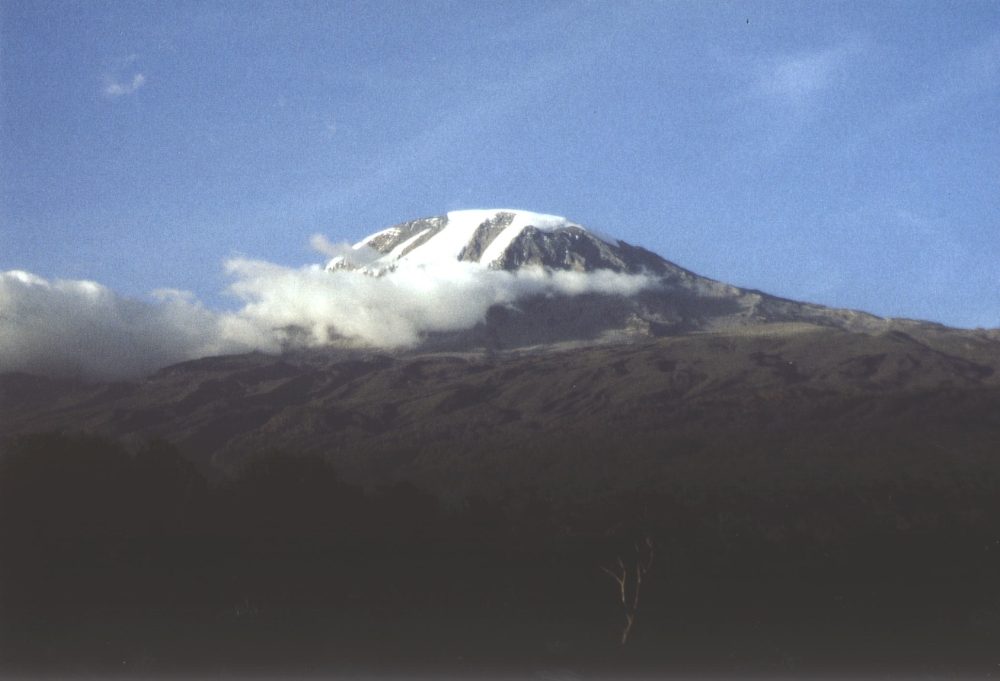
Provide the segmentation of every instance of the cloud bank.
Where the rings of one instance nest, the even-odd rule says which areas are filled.
[[[293,269],[258,260],[235,259],[224,264],[233,281],[229,291],[240,298],[243,307],[234,312],[213,312],[183,292],[159,291],[153,304],[120,296],[100,284],[87,281],[50,281],[23,271],[0,272],[0,372],[16,371],[91,379],[126,379],[141,376],[171,364],[200,357],[253,351],[278,352],[292,344],[319,347],[335,341],[359,346],[393,348],[416,346],[427,333],[466,330],[485,320],[486,313],[493,305],[515,305],[518,299],[536,295],[573,295],[592,292],[628,295],[659,285],[656,277],[600,271],[587,273],[526,269],[516,272],[490,270],[477,264],[457,262],[431,267],[403,267],[379,278],[348,270],[329,272],[317,265]]]
[[[48,281],[24,271],[0,272],[0,372],[19,371],[49,375],[115,379],[141,375],[167,365],[200,356],[249,350],[250,344],[238,340],[242,334],[229,327],[234,321],[212,313],[191,299],[175,292],[160,292],[156,305],[119,296],[101,285],[87,281]]]

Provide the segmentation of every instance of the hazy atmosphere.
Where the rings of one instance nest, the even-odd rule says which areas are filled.
[[[534,292],[633,290],[649,283],[626,276],[590,280],[456,269],[374,279],[322,272],[331,245],[351,243],[397,222],[469,208],[519,208],[561,216],[645,248],[704,276],[794,299],[970,328],[1000,326],[1000,126],[1000,5],[993,3],[289,3],[6,2],[0,8],[0,369],[124,377],[204,354],[279,348],[273,327],[297,323],[319,339],[327,327],[365,342],[405,346],[425,331],[470,327],[492,306]]]

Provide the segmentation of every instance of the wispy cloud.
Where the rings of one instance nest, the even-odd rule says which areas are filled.
[[[850,57],[858,51],[858,46],[854,42],[842,44],[833,48],[780,56],[766,62],[760,67],[757,85],[759,95],[793,105],[802,105],[816,95],[835,86],[843,84],[847,81],[847,69]]]
[[[857,65],[869,51],[869,42],[862,36],[831,45],[802,51],[759,54],[728,63],[735,82],[740,83],[726,102],[734,115],[744,123],[739,143],[731,151],[734,163],[750,168],[767,158],[783,158],[786,153],[797,148],[806,137],[814,134],[820,119],[844,102],[846,90],[859,85],[851,80],[857,76]]]
[[[146,79],[142,72],[134,75],[130,81],[122,82],[109,75],[105,77],[105,84],[104,91],[105,95],[114,98],[133,94],[146,83]]]

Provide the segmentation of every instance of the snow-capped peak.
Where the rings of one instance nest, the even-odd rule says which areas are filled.
[[[327,264],[327,270],[358,269],[377,276],[403,265],[424,266],[459,261],[474,263],[493,269],[516,269],[523,265],[532,264],[561,269],[589,270],[605,267],[620,269],[615,263],[603,262],[609,258],[619,261],[621,243],[616,239],[583,227],[562,217],[519,210],[494,209],[453,211],[442,217],[425,218],[397,225],[368,236],[353,246],[358,257],[339,255]]]

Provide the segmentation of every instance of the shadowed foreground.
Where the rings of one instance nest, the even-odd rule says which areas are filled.
[[[493,498],[471,497],[444,509],[434,497],[405,482],[363,489],[345,484],[321,458],[269,452],[249,456],[236,476],[211,485],[165,441],[153,441],[133,452],[96,436],[23,435],[0,458],[0,584],[3,666],[7,673],[221,674],[268,670],[295,673],[422,671],[485,672],[561,668],[596,674],[648,671],[696,673],[979,672],[995,669],[1000,628],[1000,500],[995,479],[899,479],[847,486],[837,479],[784,488],[741,487],[625,491],[589,499],[549,501],[534,494]],[[629,615],[635,616],[625,646],[620,643]],[[641,592],[634,599],[635,573],[642,568]]]

